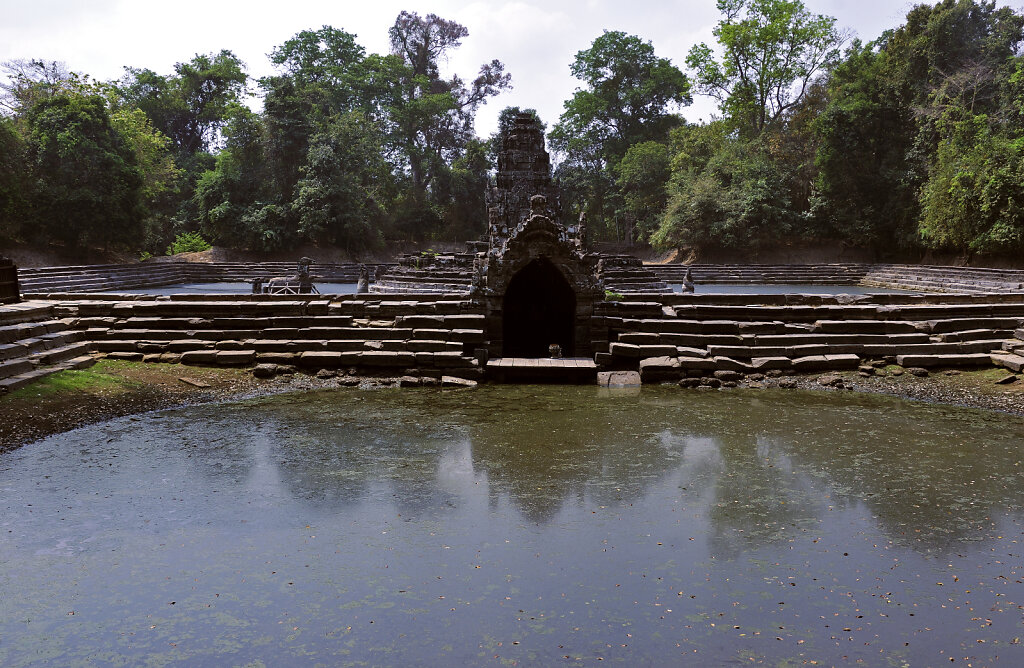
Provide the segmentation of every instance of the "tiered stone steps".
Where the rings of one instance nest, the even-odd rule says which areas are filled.
[[[137,289],[187,283],[246,282],[256,277],[286,276],[296,273],[296,262],[223,262],[195,263],[150,261],[145,263],[112,265],[92,265],[18,269],[22,292],[40,298],[50,294],[76,292],[105,292],[123,289]],[[316,281],[331,283],[357,283],[361,265],[356,263],[313,263],[310,270]],[[378,265],[366,265],[372,275],[377,271]]]
[[[19,389],[34,381],[61,370],[86,368],[96,361],[90,351],[90,345],[83,332],[73,330],[68,319],[55,318],[53,305],[31,302],[22,303],[0,307],[0,395]]]
[[[1019,328],[1013,332],[1013,338],[1003,342],[1002,350],[993,352],[991,356],[992,363],[997,366],[1019,373],[1024,372],[1024,328]]]
[[[688,265],[674,264],[649,264],[644,266],[665,283],[682,283],[687,270],[692,270],[693,280],[699,286],[704,283],[773,284],[821,284],[854,285],[859,283],[867,273],[870,265],[851,263],[830,263],[826,264],[796,264],[788,265],[766,264],[719,264],[715,265],[699,264]]]
[[[474,312],[472,304],[448,296],[435,300],[362,299],[354,295],[334,298],[284,299],[217,299],[213,298],[116,301],[100,300],[59,303],[56,308],[69,316],[73,325],[83,331],[98,352],[114,359],[203,365],[242,366],[263,363],[293,366],[309,370],[348,368],[361,373],[415,374],[479,379],[483,373],[473,353],[483,342],[484,315]]]
[[[1024,271],[965,267],[949,267],[918,265],[889,265],[873,265],[862,280],[862,284],[934,292],[959,292],[993,293],[1024,292]]]
[[[600,366],[612,369],[639,369],[643,380],[673,380],[725,370],[753,373],[774,370],[797,372],[855,368],[864,360],[887,359],[903,365],[927,367],[986,366],[999,362],[992,356],[1021,350],[1008,341],[1024,323],[1024,297],[1018,300],[991,302],[978,298],[975,303],[945,304],[918,303],[886,304],[868,303],[840,304],[838,299],[805,299],[809,303],[736,305],[701,303],[697,300],[667,304],[658,301],[636,302],[607,302],[601,305],[594,332],[606,327],[608,346],[594,357]]]

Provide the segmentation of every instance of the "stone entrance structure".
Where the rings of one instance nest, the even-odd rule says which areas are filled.
[[[568,225],[562,223],[558,190],[551,177],[551,167],[540,124],[530,114],[521,114],[514,119],[499,154],[496,183],[487,193],[489,231],[487,251],[476,256],[471,295],[484,306],[487,347],[490,357],[549,357],[549,345],[558,344],[566,357],[592,357],[591,324],[595,302],[603,299],[603,291],[595,277],[596,257],[587,254],[584,222]]]

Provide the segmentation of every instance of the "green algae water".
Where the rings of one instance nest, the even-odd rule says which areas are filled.
[[[1024,420],[1003,415],[844,393],[684,392],[666,386],[614,393],[590,387],[489,386],[467,391],[345,389],[162,412],[118,420],[46,439],[0,457],[0,665],[29,665],[597,665],[796,665],[1020,665],[1024,660],[1024,539]]]

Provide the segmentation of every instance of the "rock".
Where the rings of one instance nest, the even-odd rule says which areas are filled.
[[[352,387],[360,385],[360,379],[355,376],[347,376],[341,377],[338,381],[338,385],[346,387]]]
[[[960,371],[955,369],[951,369],[944,372],[944,375],[949,376],[955,376],[960,375]]]
[[[737,371],[733,370],[722,369],[714,371],[714,376],[721,381],[726,382],[731,382],[735,383],[743,378],[743,374]]]
[[[711,378],[701,378],[701,386],[708,387],[715,389],[720,388],[722,384],[721,380],[717,378],[709,377]]]
[[[753,373],[747,375],[746,379],[753,382],[762,381],[765,377],[765,375],[761,373]]]
[[[912,367],[908,369],[909,373],[916,377],[925,377],[929,376],[929,372],[927,369],[919,367]]]
[[[892,369],[890,373],[890,375],[898,377],[898,376],[902,376],[904,374],[904,370],[899,367],[895,367],[897,368]]]
[[[252,370],[253,376],[257,378],[271,378],[277,375],[278,369],[277,364],[264,363],[256,365]]]
[[[844,383],[842,377],[832,374],[826,374],[817,378],[817,382],[819,385],[833,387],[842,387]]]
[[[316,378],[323,379],[329,379],[337,377],[337,371],[330,369],[320,369],[315,375]]]
[[[773,378],[777,378],[783,376],[783,371],[779,369],[771,369],[766,372],[767,377]]]
[[[477,381],[465,379],[453,376],[442,376],[441,381],[442,387],[475,387],[478,385]]]
[[[764,383],[755,381],[756,382],[749,382],[747,385],[748,388],[753,389],[763,389],[766,387]]]
[[[708,385],[702,385],[695,388],[695,389],[699,391],[711,391],[716,389]]]
[[[797,381],[793,378],[783,378],[778,382],[778,387],[785,389],[795,389],[797,386]]]
[[[407,375],[399,378],[399,387],[418,387],[422,385],[422,379],[419,377]]]
[[[728,381],[722,381],[721,387],[726,388],[734,388],[738,387],[738,383],[739,382],[730,380]]]
[[[681,388],[691,389],[699,387],[701,383],[701,378],[685,378],[680,380],[678,384]]]
[[[633,371],[614,371],[610,372],[599,372],[597,375],[597,385],[604,387],[620,388],[631,387],[639,387],[641,384],[641,377],[640,373]]]
[[[874,375],[876,371],[876,367],[870,364],[863,364],[858,367],[859,373],[865,376],[869,376]]]
[[[1013,374],[1009,374],[995,381],[996,384],[1005,385],[1011,384],[1017,382],[1018,378],[1019,377]]]

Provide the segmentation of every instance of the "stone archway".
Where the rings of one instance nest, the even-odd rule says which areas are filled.
[[[503,298],[502,312],[503,332],[502,355],[506,357],[549,357],[549,344],[556,343],[560,345],[564,356],[571,357],[575,351],[576,295],[561,271],[547,258],[541,257],[531,261],[511,278]]]

